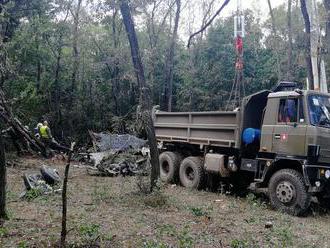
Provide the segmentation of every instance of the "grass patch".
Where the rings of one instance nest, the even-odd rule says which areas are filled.
[[[37,198],[42,195],[43,195],[43,190],[40,188],[33,188],[29,190],[26,193],[24,198],[29,201],[30,201]]]
[[[86,224],[79,226],[78,232],[79,230],[79,236],[81,237],[83,244],[84,245],[88,247],[96,245],[97,241],[100,237],[100,225],[96,224]]]
[[[251,193],[247,195],[246,199],[248,204],[253,208],[257,208],[266,209],[267,207],[267,206],[266,202],[262,201],[263,200],[255,195],[256,194]]]
[[[177,244],[173,247],[183,248],[187,248],[194,247],[194,243],[195,239],[194,238],[191,234],[191,230],[190,230],[189,226],[185,226],[182,230],[177,230],[175,226],[170,224],[166,224],[157,227],[157,240],[161,240],[165,237],[171,238],[172,239],[174,238]],[[154,240],[151,240],[149,244],[153,244]],[[164,243],[158,242],[156,243],[160,244],[165,245]],[[172,247],[174,246],[167,245],[165,247]],[[153,247],[162,247],[164,246],[150,246]]]
[[[165,236],[175,237],[177,233],[175,226],[170,224],[166,224],[164,225],[163,225],[158,228],[158,231],[160,235],[161,236],[167,235]]]
[[[279,241],[279,245],[282,247],[288,247],[293,246],[293,244],[294,236],[292,231],[290,227],[282,227],[274,229],[274,232]]]
[[[181,248],[190,248],[194,246],[194,240],[192,236],[190,235],[190,231],[186,226],[180,233],[179,231],[178,238],[178,247]]]
[[[144,204],[149,207],[155,208],[159,208],[163,207],[168,206],[168,198],[164,193],[159,191],[156,191],[150,194],[145,195],[145,196],[143,200]]]
[[[144,241],[143,247],[146,248],[166,248],[169,246],[165,244],[165,243],[153,240],[149,240],[145,242]]]
[[[27,248],[28,246],[28,245],[27,241],[20,241],[17,246],[17,248]]]
[[[190,207],[189,209],[192,214],[197,217],[205,216],[209,216],[209,213],[206,211],[202,209],[204,208],[200,207]]]
[[[7,228],[3,227],[0,227],[0,238],[5,237],[9,234],[9,230],[8,232]]]
[[[94,204],[98,204],[102,202],[104,202],[109,203],[112,197],[111,198],[109,191],[111,191],[107,188],[99,187],[94,187],[93,192],[91,194],[92,200]]]
[[[239,239],[235,239],[231,241],[230,247],[233,248],[245,248],[249,247],[249,242],[245,240]]]

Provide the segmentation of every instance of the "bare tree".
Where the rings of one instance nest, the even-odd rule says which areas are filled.
[[[211,12],[213,8],[214,4],[216,1],[217,0],[212,0],[209,2],[204,0],[202,4],[203,4],[203,13],[204,11],[203,15],[201,29],[206,24],[210,17]],[[201,40],[203,39],[204,31],[202,31],[201,34]]]
[[[305,27],[305,58],[307,70],[308,80],[309,85],[309,89],[314,89],[314,83],[312,67],[311,54],[311,25],[309,16],[306,5],[306,0],[300,0],[302,16],[303,16]]]
[[[288,80],[292,80],[292,0],[288,0],[287,20],[288,38],[288,52],[287,50],[288,60],[287,77]]]
[[[210,19],[201,29],[194,33],[190,35],[187,46],[189,48],[191,44],[192,39],[197,35],[203,32],[207,29],[207,27],[211,25],[214,20],[221,12],[230,1],[231,0],[225,0],[223,4],[221,6],[216,12]]]
[[[178,34],[178,29],[180,17],[181,9],[181,0],[176,0],[176,13],[174,23],[174,27],[171,39],[165,66],[165,93],[164,91],[165,99],[165,107],[167,104],[167,109],[168,111],[172,111],[172,107],[173,85],[174,63],[175,47],[176,43]]]
[[[159,175],[159,162],[157,144],[152,118],[151,111],[151,104],[150,91],[147,86],[144,71],[144,69],[140,55],[139,46],[136,34],[134,23],[131,15],[131,11],[127,0],[121,0],[120,3],[121,14],[122,14],[124,24],[130,45],[132,61],[135,72],[136,77],[140,91],[140,101],[143,119],[148,139],[150,149],[151,161],[152,168],[151,171],[151,191],[156,186]]]
[[[3,142],[3,138],[1,134],[0,135],[0,220],[2,220],[7,219],[6,206],[6,184],[7,180],[6,173],[6,163],[4,146]]]
[[[79,34],[79,29],[78,31],[79,25],[79,17],[82,0],[78,0],[77,6],[75,12],[73,13],[70,8],[70,10],[73,17],[74,22],[73,29],[73,42],[72,46],[73,50],[73,68],[71,78],[71,88],[69,104],[70,108],[72,107],[73,99],[75,95],[77,76],[78,76],[79,60],[78,40]]]

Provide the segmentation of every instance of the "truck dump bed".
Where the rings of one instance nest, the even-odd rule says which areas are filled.
[[[239,147],[239,132],[240,112],[222,112],[218,111],[212,112],[168,112],[156,111],[154,119],[154,123],[157,141],[177,142],[204,145],[227,147]]]

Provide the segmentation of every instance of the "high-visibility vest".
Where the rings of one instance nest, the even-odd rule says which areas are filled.
[[[49,137],[47,130],[48,127],[44,125],[41,127],[40,128],[40,134],[42,138],[44,138],[48,139]]]

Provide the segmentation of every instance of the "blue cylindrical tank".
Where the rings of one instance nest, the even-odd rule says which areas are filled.
[[[260,139],[261,131],[258,129],[252,128],[248,128],[243,131],[243,142],[246,144],[250,144],[256,141],[259,141]]]

